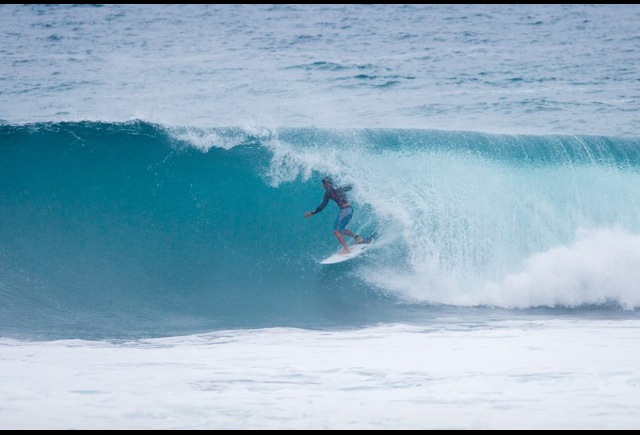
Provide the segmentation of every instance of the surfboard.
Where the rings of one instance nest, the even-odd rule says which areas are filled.
[[[320,263],[325,265],[338,263],[346,261],[354,258],[360,255],[366,251],[372,244],[374,240],[373,238],[366,239],[367,243],[353,244],[349,246],[350,253],[346,254],[342,254],[336,253],[321,261]],[[342,251],[342,246],[341,248],[338,252]]]

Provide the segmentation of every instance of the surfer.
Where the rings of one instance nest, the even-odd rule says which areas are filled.
[[[351,252],[345,239],[344,235],[354,238],[358,244],[364,243],[364,239],[350,230],[346,228],[353,215],[353,210],[346,196],[346,192],[352,189],[351,185],[339,187],[335,186],[332,179],[327,176],[322,179],[322,184],[325,190],[323,201],[315,210],[305,212],[305,218],[308,218],[324,209],[330,199],[336,202],[340,209],[339,213],[335,220],[333,233],[344,248],[339,254],[347,254]]]

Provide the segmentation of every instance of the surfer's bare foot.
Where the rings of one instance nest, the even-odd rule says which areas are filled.
[[[338,253],[341,255],[345,255],[350,253],[350,250],[346,250],[344,249]]]
[[[364,243],[364,239],[358,235],[357,237],[356,235],[356,244],[359,244]]]

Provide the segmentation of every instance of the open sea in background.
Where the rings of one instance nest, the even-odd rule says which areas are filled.
[[[640,419],[640,5],[336,5],[34,5],[0,4],[0,429],[639,429]],[[309,220],[303,215],[322,201],[324,175],[354,186],[349,196],[355,212],[349,227],[357,233],[377,236],[374,245],[358,259],[327,267],[317,263],[340,248],[331,230],[338,209],[333,202]]]

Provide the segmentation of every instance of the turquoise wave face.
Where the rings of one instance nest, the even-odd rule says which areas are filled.
[[[231,128],[202,131],[136,122],[117,124],[83,122],[0,127],[0,329],[8,331],[87,331],[104,334],[206,327],[312,326],[350,325],[407,315],[400,306],[451,306],[512,308],[610,306],[635,309],[637,303],[633,267],[640,219],[637,193],[640,185],[638,140],[600,137],[492,136],[474,133],[419,130],[354,130],[294,129],[251,131]],[[332,203],[309,220],[302,215],[322,201],[321,177],[327,174],[354,187],[350,199],[356,211],[350,228],[363,235],[377,233],[376,248],[363,258],[330,269],[317,263],[339,248],[331,230],[338,208]],[[627,265],[594,275],[594,264],[624,258]]]

